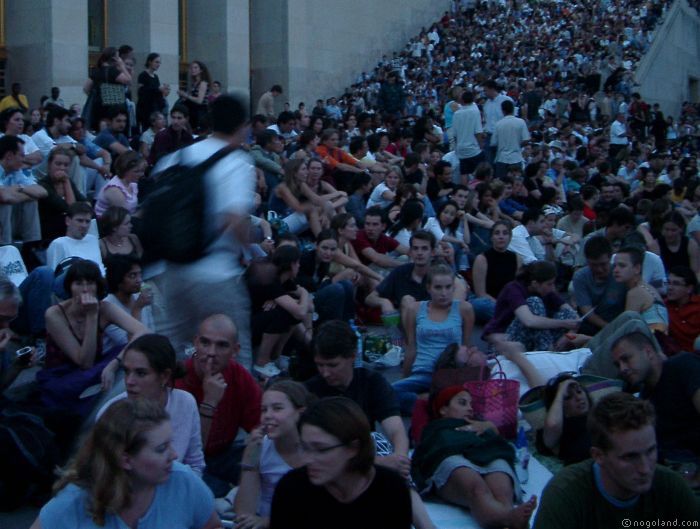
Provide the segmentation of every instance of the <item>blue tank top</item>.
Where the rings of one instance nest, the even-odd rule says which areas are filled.
[[[429,301],[421,301],[416,318],[416,357],[412,369],[412,373],[432,373],[436,363],[441,354],[448,345],[452,343],[462,344],[462,321],[459,308],[460,300],[454,300],[447,317],[444,321],[438,322],[433,321],[429,318],[428,311]]]

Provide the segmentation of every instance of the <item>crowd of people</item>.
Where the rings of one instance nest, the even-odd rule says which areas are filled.
[[[192,61],[175,105],[167,105],[171,87],[159,81],[160,55],[151,52],[137,77],[132,47],[105,48],[85,84],[86,102],[67,108],[57,88],[32,110],[18,83],[0,103],[1,231],[0,264],[0,389],[15,388],[24,369],[39,367],[28,393],[0,400],[0,452],[10,455],[0,474],[0,501],[7,510],[30,500],[47,502],[32,528],[114,526],[215,528],[232,516],[240,529],[299,527],[434,527],[422,498],[434,495],[465,508],[482,527],[526,528],[539,505],[534,527],[607,527],[626,519],[700,518],[692,488],[700,486],[700,245],[700,106],[680,101],[677,120],[644,101],[634,86],[634,67],[648,49],[669,3],[618,0],[596,3],[454,1],[450,11],[340,96],[276,113],[285,89],[276,84],[260,98],[250,119],[246,102],[223,91],[202,61]],[[515,365],[530,388],[541,388],[546,417],[532,426],[531,450],[570,465],[557,473],[540,497],[525,497],[510,433],[475,412],[467,385],[438,383],[437,372],[473,368],[480,372],[498,357]],[[153,235],[161,214],[151,206],[172,180],[180,196],[202,197],[196,213],[173,206],[203,248],[180,260],[164,255],[189,237],[172,225]],[[545,378],[526,352],[582,349],[591,350],[580,372]],[[587,375],[621,380],[626,390],[595,400]],[[401,351],[401,375],[391,384],[373,366]]]

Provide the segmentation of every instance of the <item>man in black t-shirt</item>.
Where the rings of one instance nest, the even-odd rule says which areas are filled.
[[[356,402],[363,410],[367,416],[373,429],[378,422],[394,447],[394,454],[377,457],[376,463],[392,468],[407,477],[410,469],[410,461],[408,457],[408,438],[400,414],[399,404],[393,388],[379,373],[363,368],[354,368],[357,352],[357,337],[348,323],[338,320],[333,320],[320,325],[314,340],[314,358],[319,374],[305,383],[309,391],[320,398],[334,396],[344,396]]]
[[[700,461],[700,355],[689,353],[681,353],[668,358],[664,354],[657,351],[649,338],[642,333],[636,332],[622,336],[611,347],[613,362],[632,391],[641,390],[641,397],[647,399],[653,404],[657,414],[656,431],[662,460],[679,461],[693,460],[696,464],[695,480],[700,480],[700,472],[697,468]]]

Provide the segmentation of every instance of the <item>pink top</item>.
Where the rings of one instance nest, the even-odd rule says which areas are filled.
[[[124,195],[126,199],[124,208],[129,211],[129,214],[134,214],[138,204],[138,185],[135,183],[130,183],[127,188],[118,176],[114,176],[109,181],[102,189],[99,193],[95,205],[95,213],[97,217],[101,217],[110,205],[105,199],[104,196],[105,191],[111,188],[118,188]]]

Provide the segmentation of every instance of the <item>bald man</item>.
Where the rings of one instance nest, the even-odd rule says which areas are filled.
[[[217,314],[209,317],[202,322],[194,339],[195,353],[185,362],[186,376],[176,381],[176,387],[191,393],[196,399],[199,409],[206,467],[203,477],[217,498],[226,495],[230,488],[229,484],[238,482],[243,444],[235,442],[239,427],[249,432],[258,424],[260,416],[261,389],[248,371],[235,360],[240,348],[237,327],[227,315]]]

